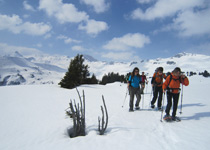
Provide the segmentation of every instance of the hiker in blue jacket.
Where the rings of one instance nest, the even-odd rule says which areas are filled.
[[[137,99],[136,103],[135,104],[135,109],[140,109],[139,105],[141,98],[140,89],[140,85],[142,81],[142,79],[139,73],[139,68],[135,67],[133,70],[133,71],[129,77],[128,82],[128,87],[130,95],[130,101],[129,105],[130,107],[129,111],[131,112],[134,111],[133,107],[134,99],[134,95],[136,95]],[[143,84],[142,86],[144,86]]]

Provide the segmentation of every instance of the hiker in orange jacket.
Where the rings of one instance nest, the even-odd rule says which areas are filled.
[[[163,78],[166,79],[166,75],[163,72],[163,67],[159,67],[155,70],[157,71],[155,72],[151,81],[152,86],[153,90],[153,98],[151,102],[151,108],[154,109],[155,107],[155,105],[154,105],[158,97],[158,102],[157,104],[158,110],[161,110],[162,102],[162,96],[163,92],[162,90]]]
[[[179,121],[181,120],[177,117],[176,116],[177,107],[180,93],[180,83],[186,86],[190,85],[189,84],[189,81],[187,77],[185,75],[181,74],[181,69],[178,67],[176,67],[172,72],[166,79],[162,86],[164,94],[167,90],[167,104],[165,112],[166,112],[165,118],[170,117],[170,111],[172,104],[172,97],[173,99],[173,108],[172,117],[171,117],[173,121]]]

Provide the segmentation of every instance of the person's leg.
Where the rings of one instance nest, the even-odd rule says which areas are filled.
[[[130,103],[129,101],[130,110],[133,110],[133,106],[134,96],[134,88],[132,87],[130,87]]]
[[[153,106],[155,103],[157,99],[158,93],[158,91],[157,87],[154,87],[153,98],[151,102],[151,106]]]
[[[136,94],[137,100],[135,106],[135,107],[139,107],[139,105],[141,98],[140,88],[136,89]]]
[[[170,111],[172,104],[172,94],[168,92],[167,93],[167,104],[165,112],[166,112],[166,115],[170,115]]]
[[[173,108],[172,117],[175,117],[176,115],[177,109],[179,98],[179,93],[177,94],[173,94]]]
[[[158,102],[157,107],[160,108],[161,108],[162,104],[162,97],[163,93],[162,86],[160,87],[158,87],[158,96],[159,94],[158,98]]]

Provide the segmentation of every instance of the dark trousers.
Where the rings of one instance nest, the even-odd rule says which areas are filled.
[[[130,109],[133,109],[134,97],[135,94],[137,98],[137,100],[135,106],[139,106],[140,101],[141,97],[140,90],[140,86],[139,88],[135,88],[131,86],[130,86],[129,90],[130,94],[130,104],[129,102]]]
[[[170,111],[172,104],[172,97],[173,99],[173,109],[172,116],[175,117],[176,115],[177,108],[179,99],[179,93],[175,94],[173,93],[167,92],[167,103],[166,110],[165,111],[167,115],[170,115]]]
[[[163,93],[162,86],[158,87],[159,86],[155,86],[153,89],[153,98],[151,102],[151,105],[154,105],[157,99],[158,96],[158,100],[157,107],[161,107],[162,105],[162,95]]]

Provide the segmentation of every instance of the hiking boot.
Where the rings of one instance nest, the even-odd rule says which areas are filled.
[[[135,109],[138,110],[141,108],[138,106],[136,106]]]
[[[129,112],[133,112],[135,111],[131,108],[130,107]]]
[[[175,121],[179,122],[180,121],[182,120],[180,118],[175,116],[176,117],[172,116],[172,120]]]
[[[166,114],[163,118],[172,117],[168,114]]]
[[[163,117],[163,121],[164,120],[168,122],[172,120],[171,116],[168,114],[167,114]]]

